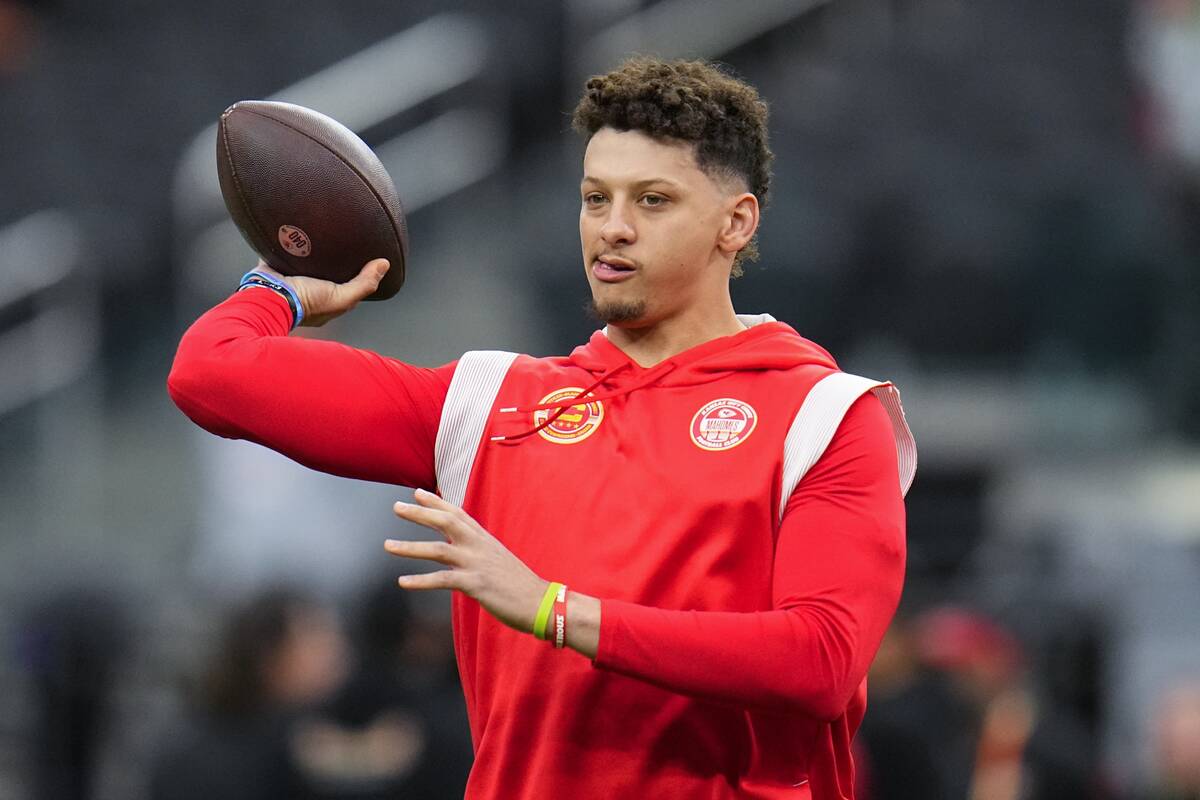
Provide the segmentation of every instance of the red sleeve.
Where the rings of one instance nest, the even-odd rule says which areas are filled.
[[[600,642],[594,665],[652,682],[669,690],[756,709],[790,709],[827,721],[841,716],[864,677],[897,606],[903,582],[905,547],[905,521],[892,428],[885,408],[869,393],[853,404],[826,451],[801,482],[789,500],[778,537],[773,574],[773,610],[753,613],[661,610],[622,601],[602,601]]]
[[[246,439],[269,447],[313,469],[343,476],[430,489],[435,487],[434,442],[454,363],[435,369],[417,367],[370,352],[327,341],[288,337],[291,317],[286,301],[272,291],[253,289],[240,292],[203,315],[182,337],[167,384],[172,401],[189,417],[206,430],[225,437]]]

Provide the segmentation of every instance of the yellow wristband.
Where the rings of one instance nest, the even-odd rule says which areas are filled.
[[[546,627],[555,598],[562,584],[555,582],[551,582],[548,587],[541,601],[536,615],[532,632],[537,639],[546,640]]]

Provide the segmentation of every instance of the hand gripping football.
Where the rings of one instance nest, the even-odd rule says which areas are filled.
[[[408,237],[403,210],[392,180],[375,154],[355,133],[329,117],[302,106],[273,101],[242,101],[225,110],[219,122],[216,148],[218,176],[225,205],[247,242],[272,268],[283,274],[315,277],[340,283],[352,279],[369,260],[386,257],[391,265],[377,290],[367,300],[389,299],[400,289],[405,277]]]

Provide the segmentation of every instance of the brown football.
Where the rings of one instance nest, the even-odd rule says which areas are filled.
[[[302,275],[340,282],[350,281],[371,258],[387,258],[391,265],[378,290],[366,299],[381,300],[393,297],[404,283],[408,238],[403,210],[392,180],[372,150],[349,129],[329,117],[302,106],[272,101],[242,101],[228,108],[220,118],[216,145],[218,178],[226,207],[247,242],[272,268],[285,275]]]

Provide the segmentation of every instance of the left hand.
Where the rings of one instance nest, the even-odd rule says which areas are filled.
[[[538,576],[463,510],[432,493],[418,489],[415,494],[416,505],[397,502],[393,509],[397,516],[440,532],[446,541],[409,541],[387,540],[384,548],[393,555],[437,562],[451,568],[427,573],[401,576],[397,581],[402,588],[411,590],[452,589],[460,591],[476,600],[491,614],[504,624],[523,632],[531,632],[538,607],[549,584]]]

